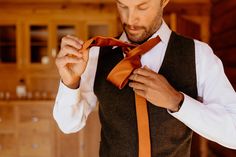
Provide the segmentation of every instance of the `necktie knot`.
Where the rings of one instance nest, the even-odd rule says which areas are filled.
[[[120,89],[121,89],[125,86],[128,81],[128,78],[133,71],[135,69],[141,67],[141,63],[140,60],[141,56],[147,52],[151,49],[161,41],[160,37],[158,36],[147,41],[140,45],[137,45],[124,42],[114,38],[109,37],[105,37],[97,36],[93,38],[92,38],[86,42],[84,44],[82,49],[85,50],[90,47],[95,46],[101,46],[99,47],[108,46],[115,46],[122,47],[123,52],[126,54],[126,57],[115,66],[109,74],[107,78],[107,80],[114,84],[116,86]]]
[[[124,52],[127,56],[129,53],[133,48],[134,47],[132,47],[131,47],[126,46],[122,47],[123,54]]]

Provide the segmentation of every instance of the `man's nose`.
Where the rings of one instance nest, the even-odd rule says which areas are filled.
[[[128,14],[127,20],[127,24],[131,26],[133,26],[137,21],[137,17],[134,10],[130,10]]]

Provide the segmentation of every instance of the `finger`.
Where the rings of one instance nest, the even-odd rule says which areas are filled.
[[[58,55],[58,57],[62,57],[68,55],[73,55],[79,57],[79,58],[83,56],[81,52],[79,52],[79,50],[69,45],[65,45],[64,48],[63,46]]]
[[[147,69],[143,68],[137,68],[139,69],[135,69],[133,73],[134,74],[138,74],[144,76],[149,77],[155,74],[156,74],[156,73]]]
[[[65,45],[69,45],[76,48],[77,49],[81,49],[82,48],[82,44],[81,44],[79,39],[72,38],[71,36],[66,36],[62,38],[61,45],[61,47],[62,49]]]
[[[132,74],[129,78],[130,80],[141,83],[146,84],[146,85],[149,84],[150,80],[151,82],[150,77],[145,76],[137,74]]]
[[[79,63],[83,60],[75,57],[64,56],[64,57],[57,58],[56,61],[56,65],[59,67],[63,67],[68,64],[73,63]]]
[[[69,37],[75,40],[77,40],[82,46],[84,43],[84,41],[83,41],[77,37],[72,35],[66,35]]]
[[[134,89],[135,94],[136,94],[145,98],[146,98],[146,92],[142,90]]]
[[[136,90],[142,90],[146,91],[147,90],[147,86],[141,83],[135,82],[130,82],[129,85],[130,87]]]

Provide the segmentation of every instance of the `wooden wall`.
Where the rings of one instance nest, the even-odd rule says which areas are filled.
[[[221,59],[222,60],[225,67],[225,71],[229,79],[233,85],[236,90],[236,22],[234,18],[236,17],[236,1],[234,0],[214,0],[212,4],[212,11],[211,20],[212,18],[211,27],[211,33],[212,31],[211,40],[211,45],[213,48],[215,52]]]
[[[211,27],[211,45],[216,54],[220,57],[224,65],[226,74],[236,90],[236,23],[235,19],[236,15],[236,0],[212,0]],[[209,146],[208,144],[210,150],[213,154],[217,154],[218,157],[235,157],[236,155],[236,150],[233,150],[227,149],[216,144],[212,142],[209,142]]]

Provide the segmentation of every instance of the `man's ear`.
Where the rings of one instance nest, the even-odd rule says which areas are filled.
[[[167,4],[168,4],[170,0],[162,0],[162,9],[164,9]]]

